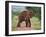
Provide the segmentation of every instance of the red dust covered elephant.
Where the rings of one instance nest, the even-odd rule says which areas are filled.
[[[31,23],[30,18],[32,18],[32,12],[28,11],[25,11],[21,12],[18,18],[19,20],[17,27],[20,27],[20,23],[24,21],[26,22],[26,27],[31,27]]]

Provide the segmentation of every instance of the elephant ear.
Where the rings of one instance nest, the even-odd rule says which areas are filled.
[[[33,13],[32,12],[29,13],[30,17],[31,19],[33,15]]]

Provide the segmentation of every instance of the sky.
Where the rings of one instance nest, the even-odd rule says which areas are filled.
[[[25,6],[18,6],[12,5],[12,9],[14,12],[19,11],[27,10],[25,8]]]

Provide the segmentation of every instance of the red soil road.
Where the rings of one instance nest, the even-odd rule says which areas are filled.
[[[19,31],[27,30],[31,30],[31,27],[26,27],[26,24],[24,20],[21,24],[20,22],[20,27],[17,27],[16,30]]]

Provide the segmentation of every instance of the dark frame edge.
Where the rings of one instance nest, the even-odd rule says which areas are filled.
[[[9,2],[5,1],[5,36],[8,36],[9,32],[8,30],[9,30],[8,26],[9,22],[8,24],[9,16],[9,9],[8,11],[9,6]]]
[[[38,2],[31,2],[19,1],[6,1],[4,2],[13,3],[24,3],[35,4],[44,4],[46,3]]]
[[[45,3],[43,4],[44,6],[44,35],[45,33]]]

